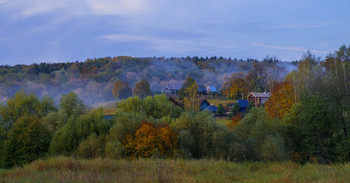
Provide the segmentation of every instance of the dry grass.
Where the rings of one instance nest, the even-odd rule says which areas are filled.
[[[216,119],[218,123],[226,125],[232,123],[232,120],[228,119],[220,119],[218,118]]]
[[[104,108],[103,111],[104,116],[105,115],[109,115],[107,116],[111,115],[115,115],[116,113],[119,109],[120,108]]]
[[[212,105],[218,106],[220,103],[225,107],[227,104],[234,103],[237,101],[235,100],[224,98],[217,98],[213,97],[215,98],[207,98],[207,101]]]
[[[99,159],[91,160],[76,160],[72,158],[60,157],[44,160],[40,160],[32,163],[21,168],[16,168],[0,174],[0,182],[236,182],[332,182],[348,182],[350,179],[350,164],[340,165],[319,165],[309,164],[302,166],[291,162],[277,163],[245,163],[241,164],[223,161],[209,160],[136,160],[132,161],[124,160]]]

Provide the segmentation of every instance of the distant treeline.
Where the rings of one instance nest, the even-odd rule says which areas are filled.
[[[268,57],[261,61],[254,59],[241,60],[221,57],[190,57],[172,58],[157,57],[141,58],[122,56],[117,57],[109,57],[94,59],[88,59],[84,62],[50,63],[31,64],[31,65],[0,66],[0,97],[0,101],[5,102],[17,92],[23,89],[28,92],[33,92],[39,96],[50,96],[57,102],[62,94],[66,94],[70,92],[74,92],[88,105],[101,102],[114,100],[112,93],[115,81],[122,81],[127,82],[132,88],[139,80],[146,79],[150,84],[152,92],[159,93],[164,87],[166,83],[170,86],[177,85],[181,85],[187,77],[192,77],[200,84],[205,84],[212,85],[220,89],[233,73],[247,73],[255,67],[263,68],[263,72],[267,74],[272,70],[278,70],[278,76],[281,80],[290,71],[296,68],[297,62],[282,62],[273,57]]]

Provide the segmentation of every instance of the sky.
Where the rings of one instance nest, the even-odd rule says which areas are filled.
[[[0,0],[0,65],[28,64],[46,62],[50,63],[84,61],[88,58],[111,57],[118,56],[151,57],[221,56],[242,59],[251,58],[262,59],[268,56],[275,56],[279,59],[285,61],[299,60],[308,49],[314,54],[323,58],[343,45],[350,45],[350,16],[348,12],[350,1],[346,0],[224,0]]]

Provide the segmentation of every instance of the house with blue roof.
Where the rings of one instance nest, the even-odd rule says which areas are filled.
[[[217,110],[217,107],[213,105],[212,105],[208,106],[208,107],[203,110],[205,111],[209,111],[215,114]]]
[[[206,86],[207,90],[207,93],[217,93],[217,91],[215,87],[211,85],[210,86]]]
[[[246,112],[248,107],[249,107],[249,103],[248,100],[242,99],[238,100],[237,101],[237,102],[239,106],[239,112],[244,113]]]

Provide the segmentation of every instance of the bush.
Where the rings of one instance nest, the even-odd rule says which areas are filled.
[[[137,97],[129,97],[129,98],[118,103],[118,108],[119,108],[124,112],[133,113],[146,114],[148,118],[149,117],[152,117],[158,119],[169,116],[171,118],[177,118],[181,114],[182,110],[181,108],[174,105],[169,101],[165,95],[157,95],[153,97],[151,96],[147,97],[143,100]]]
[[[78,157],[88,159],[100,157],[104,157],[104,152],[106,140],[105,142],[105,135],[96,136],[96,134],[93,134],[90,136],[85,140],[80,143],[75,153]]]
[[[7,140],[5,142],[3,151],[4,155],[4,161],[5,167],[10,167],[15,165],[20,166],[45,156],[48,150],[51,138],[49,131],[41,124],[37,118],[31,117],[23,117],[18,119],[14,125],[11,129],[8,134]]]
[[[286,142],[285,144],[286,131],[286,127],[277,119],[270,120],[268,119],[264,108],[261,107],[257,108],[253,108],[250,113],[246,114],[239,124],[234,128],[234,132],[237,137],[246,144],[246,142],[251,141],[249,151],[251,153],[248,160],[271,161],[277,161],[284,160],[288,158],[288,150]]]
[[[74,117],[74,116],[70,118],[67,124],[66,124],[60,129],[56,132],[52,140],[50,147],[50,153],[54,155],[68,155],[66,156],[72,155],[78,146],[80,142],[84,141],[86,139],[90,136],[94,134],[98,136],[101,135],[106,134],[109,128],[109,125],[107,121],[105,121],[101,110],[96,110],[84,115],[78,117]]]
[[[124,146],[125,152],[128,157],[132,159],[141,157],[145,158],[153,156],[161,157],[165,157],[169,158],[174,156],[176,152],[177,142],[177,136],[168,126],[164,127],[156,127],[152,124],[148,122],[143,122],[140,127],[135,133],[134,135],[127,135],[125,139],[123,140],[122,145]]]
[[[117,112],[115,117],[111,120],[113,124],[108,133],[106,137],[106,147],[105,152],[107,157],[116,158],[120,158],[124,157],[124,148],[121,142],[125,141],[126,136],[129,135],[135,134],[136,130],[140,127],[143,120],[148,118],[143,114],[131,113],[121,112]]]
[[[226,126],[217,124],[216,121],[209,112],[185,112],[181,114],[181,116],[170,126],[179,134],[178,138],[179,148],[180,152],[179,155],[187,155],[183,158],[194,158],[198,159],[203,158],[224,158],[228,157],[227,150],[231,141],[231,137],[230,132]]]
[[[224,108],[222,104],[220,103],[218,106],[216,113],[216,115],[220,116],[225,115],[226,115],[225,109]]]
[[[36,94],[32,94],[28,95],[23,89],[15,94],[14,98],[9,99],[6,104],[1,104],[0,107],[0,115],[2,119],[6,126],[10,126],[20,118],[23,116],[31,116],[39,118],[41,118],[45,116],[49,113],[53,111],[56,111],[53,100],[47,97],[45,97],[41,100],[37,98]]]

